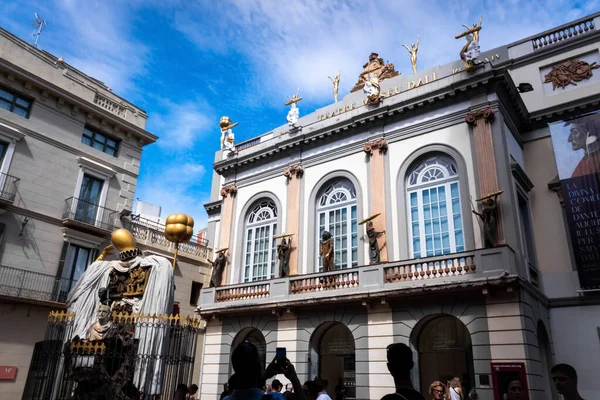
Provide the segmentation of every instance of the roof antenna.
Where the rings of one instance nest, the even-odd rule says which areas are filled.
[[[42,31],[46,28],[46,21],[43,19],[39,17],[37,13],[35,13],[35,19],[32,24],[34,25],[34,30],[32,34],[33,38],[34,36],[34,41],[33,46],[37,48],[38,41]]]

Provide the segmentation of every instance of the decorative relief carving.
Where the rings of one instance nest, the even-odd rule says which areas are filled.
[[[237,191],[237,186],[234,184],[229,184],[231,185],[224,186],[221,188],[220,195],[225,198],[229,196],[230,196],[234,197],[236,195]]]
[[[589,79],[593,76],[592,70],[595,69],[600,68],[600,65],[596,65],[596,61],[590,64],[588,62],[580,60],[570,60],[563,63],[553,66],[551,71],[545,75],[544,83],[552,83],[553,89],[554,91],[557,87],[564,88],[570,84],[577,86],[576,82],[580,82]]]
[[[284,169],[284,171],[283,175],[288,178],[288,180],[293,178],[294,176],[298,179],[302,177],[304,172],[303,168],[300,163],[295,165],[291,166]]]
[[[363,149],[364,152],[371,156],[372,155],[374,150],[379,150],[380,155],[381,154],[386,154],[386,153],[388,149],[388,144],[384,137],[383,138],[370,142],[365,143]]]
[[[490,107],[486,107],[486,108],[479,110],[468,112],[465,117],[466,123],[471,126],[477,126],[477,121],[482,119],[488,122],[492,122],[494,118],[494,111]]]

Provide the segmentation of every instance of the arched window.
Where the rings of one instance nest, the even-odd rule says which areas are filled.
[[[329,231],[333,237],[334,245],[334,263],[336,269],[355,267],[358,263],[357,209],[356,200],[356,191],[354,185],[347,179],[341,178],[328,183],[317,198],[317,224],[318,228],[317,249],[319,248],[319,242],[324,231]],[[317,251],[317,263],[320,272],[322,269],[322,260]]]
[[[415,258],[426,257],[464,251],[464,237],[458,176],[456,164],[450,157],[443,155],[436,155],[425,159],[410,170],[407,179],[407,192],[408,218],[410,222],[411,256]]]
[[[273,201],[266,199],[257,203],[251,210],[247,218],[245,226],[245,234],[246,242],[244,262],[244,281],[246,282],[269,279],[274,277],[276,255],[275,257],[276,246],[274,236],[276,235],[277,225],[277,208]]]

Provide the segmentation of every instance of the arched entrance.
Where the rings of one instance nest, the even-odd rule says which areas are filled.
[[[474,384],[474,378],[471,341],[469,332],[464,324],[457,318],[453,316],[438,316],[427,321],[420,331],[417,346],[419,358],[420,384],[421,393],[427,393],[432,382],[440,379],[444,384],[456,377],[461,379],[463,387],[467,393]]]
[[[336,322],[330,322],[323,324],[316,329],[311,337],[310,366],[310,380],[318,377],[323,381],[328,381],[327,391],[331,398],[335,397],[336,386],[342,383],[346,391],[346,399],[352,399],[356,398],[355,361],[355,345],[354,338],[351,331],[343,324]]]
[[[266,368],[266,342],[264,336],[258,329],[254,328],[244,328],[237,334],[232,343],[230,357],[236,347],[243,342],[247,342],[251,343],[257,347],[258,352],[261,359],[263,370]],[[230,369],[230,375],[234,372],[230,361],[229,371]]]

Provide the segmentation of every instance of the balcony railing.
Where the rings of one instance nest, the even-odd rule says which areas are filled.
[[[97,204],[86,201],[73,197],[72,197],[65,200],[65,208],[63,214],[63,220],[67,222],[74,221],[108,231],[114,230],[115,226],[115,219],[117,216],[118,212],[101,206]]]
[[[130,223],[129,229],[138,242],[150,246],[160,247],[170,252],[174,251],[174,243],[167,240],[164,234],[165,226],[157,222],[140,217],[134,216]],[[208,248],[208,242],[204,239],[198,241],[195,236],[188,242],[179,244],[179,252],[206,260],[210,260],[212,250]]]
[[[51,275],[7,266],[0,265],[0,295],[40,301],[64,303],[72,285],[71,281]]]
[[[94,103],[112,113],[122,118],[126,118],[127,114],[127,108],[120,104],[119,104],[112,100],[98,93],[97,92],[94,99]]]
[[[583,20],[570,25],[566,25],[556,30],[548,31],[533,39],[532,42],[534,50],[545,48],[551,45],[594,31],[595,27],[594,20],[593,19]]]
[[[417,289],[425,286],[462,284],[477,281],[485,282],[487,278],[499,278],[507,273],[513,275],[523,275],[523,271],[519,272],[519,268],[514,253],[509,246],[478,250],[447,255],[365,266],[322,273],[318,273],[212,288],[202,289],[199,308],[201,313],[212,313],[252,305],[267,305],[271,303],[278,306],[295,303],[301,304],[310,298],[310,300],[361,296],[368,297],[404,289]]]
[[[20,178],[15,177],[4,173],[0,173],[0,199],[9,202],[13,202],[15,198]]]

